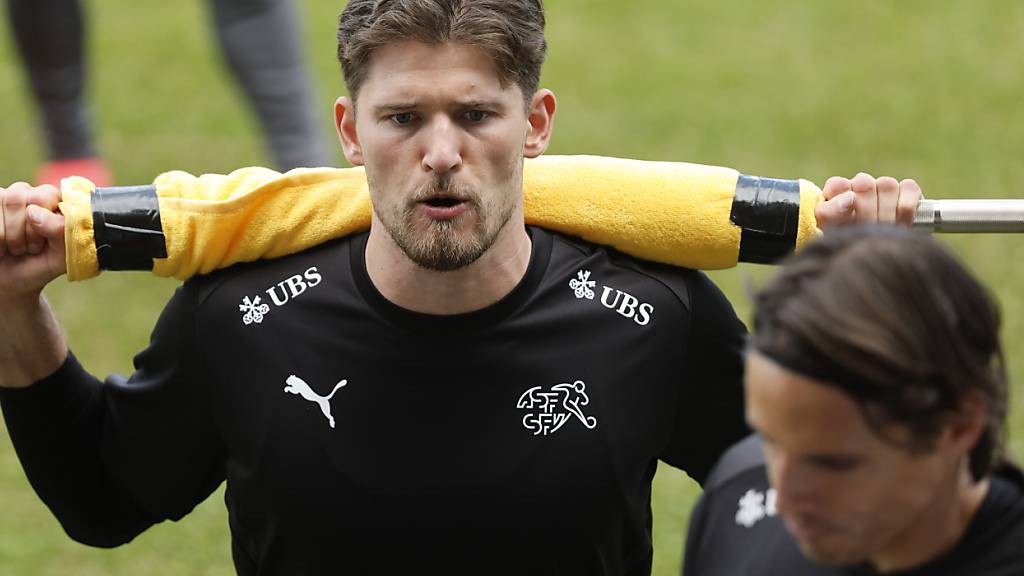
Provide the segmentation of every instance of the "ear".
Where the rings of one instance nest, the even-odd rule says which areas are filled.
[[[968,391],[964,395],[956,412],[950,420],[948,427],[951,442],[963,453],[968,453],[973,449],[984,432],[987,425],[988,406],[986,401],[982,395],[976,391]]]
[[[342,96],[336,100],[334,110],[336,127],[345,157],[352,166],[363,166],[363,161],[361,147],[356,126],[356,115],[355,104],[350,98]]]
[[[554,116],[556,108],[556,99],[553,92],[547,89],[538,90],[533,96],[527,114],[527,133],[524,148],[524,156],[528,158],[536,158],[546,151],[550,142],[554,123]]]

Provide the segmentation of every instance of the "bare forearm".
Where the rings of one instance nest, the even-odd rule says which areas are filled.
[[[43,295],[22,301],[4,302],[0,306],[0,387],[9,388],[26,387],[56,371],[63,363],[68,353],[66,338],[51,308]]]

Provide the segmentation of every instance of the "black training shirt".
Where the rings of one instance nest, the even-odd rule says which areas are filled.
[[[745,439],[727,452],[709,475],[704,493],[692,513],[685,551],[684,576],[879,576],[868,566],[829,567],[815,564],[804,558],[774,509],[759,437],[755,435]],[[886,576],[1018,576],[1024,574],[1024,477],[1019,469],[1006,464],[991,477],[988,494],[955,548],[948,553],[926,564],[907,571],[889,572]]]
[[[744,435],[741,380],[745,330],[721,292],[700,272],[641,262],[614,251],[530,228],[533,246],[528,272],[509,295],[486,309],[448,317],[403,310],[382,297],[370,281],[363,261],[367,234],[332,242],[286,258],[238,266],[187,281],[170,301],[129,379],[94,380],[71,357],[56,374],[27,389],[0,392],[12,438],[32,485],[74,538],[98,546],[125,543],[154,522],[183,517],[225,480],[234,558],[239,574],[648,574],[652,563],[650,484],[659,457],[702,481],[723,450]]]

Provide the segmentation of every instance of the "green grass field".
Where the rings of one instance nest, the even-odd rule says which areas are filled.
[[[704,0],[548,0],[550,56],[542,83],[557,93],[560,105],[552,153],[584,153],[726,165],[754,175],[807,178],[821,183],[832,174],[851,175],[859,170],[917,178],[930,197],[1024,197],[1020,159],[1024,153],[1024,3],[1007,0],[904,0],[899,2]],[[91,92],[102,146],[121,184],[147,183],[161,171],[224,172],[243,165],[268,164],[255,125],[223,70],[208,29],[205,2],[162,3],[103,0],[90,3]],[[220,491],[180,523],[157,526],[129,545],[113,551],[89,549],[69,541],[26,483],[6,434],[0,431],[0,575],[166,575],[231,573],[226,517]],[[131,356],[144,346],[155,318],[175,283],[124,272],[73,286],[60,280],[47,290],[81,359],[95,374],[129,371]],[[1011,412],[1011,445],[1016,456],[1024,456],[1024,410],[1020,400],[1024,368],[1024,236],[944,237],[1002,301],[1005,321],[1004,336],[1017,401]],[[6,28],[0,28],[0,184],[31,177],[42,153],[33,113]],[[698,488],[681,473],[662,466],[655,487],[655,575],[677,575],[686,519]],[[343,1],[305,0],[301,4],[311,68],[317,80],[325,128],[331,124],[330,103],[343,89],[334,56],[334,23]],[[764,281],[771,267],[743,266],[713,275],[745,318],[750,310],[744,287]]]

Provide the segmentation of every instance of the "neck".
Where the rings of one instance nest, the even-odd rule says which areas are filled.
[[[531,240],[526,231],[521,207],[513,215],[499,233],[493,245],[473,263],[457,270],[440,272],[421,267],[407,257],[374,215],[366,250],[366,264],[369,277],[379,292],[392,303],[412,311],[433,314],[457,314],[481,309],[495,303],[512,291],[526,273],[531,258]]]
[[[923,515],[912,523],[912,528],[892,542],[883,552],[872,558],[871,563],[879,573],[884,573],[905,570],[921,566],[954,549],[964,535],[971,521],[983,502],[989,488],[988,479],[977,482],[973,481],[966,466],[962,466],[951,487],[938,492],[932,505],[926,507]]]

